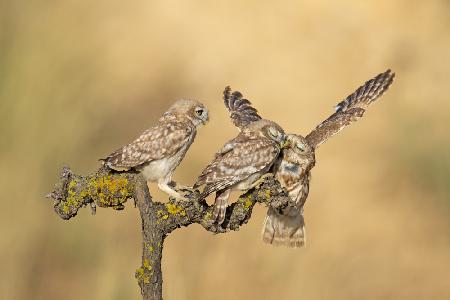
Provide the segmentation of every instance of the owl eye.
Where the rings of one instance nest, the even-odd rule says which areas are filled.
[[[205,111],[203,108],[196,108],[195,113],[198,117],[204,116],[203,115]]]
[[[306,150],[306,149],[305,145],[301,142],[297,142],[296,144],[296,148],[302,152],[305,152]]]
[[[270,135],[275,138],[279,136],[280,134],[280,132],[274,128],[272,127],[271,126],[268,130],[269,135]]]

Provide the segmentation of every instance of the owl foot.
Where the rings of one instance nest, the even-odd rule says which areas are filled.
[[[174,182],[171,182],[171,184],[176,191],[186,191],[184,190],[194,191],[194,189],[193,188],[188,186],[180,185]]]
[[[230,194],[230,190],[226,190],[226,191],[217,193],[212,214],[213,218],[214,219],[216,224],[220,225],[224,222],[226,213],[226,211],[228,204],[228,199]]]
[[[219,206],[215,205],[213,211],[212,216],[215,221],[216,224],[220,225],[224,222],[225,218],[226,210],[227,207],[225,203],[225,206]]]
[[[174,190],[180,194],[185,198],[188,199],[193,199],[198,192],[198,191],[191,187],[187,186],[180,185],[176,185],[174,188]]]
[[[188,193],[184,193],[184,192],[180,190],[176,190],[175,188],[168,184],[164,183],[158,183],[158,185],[159,189],[169,195],[169,197],[175,200],[180,201],[184,201],[189,200]]]

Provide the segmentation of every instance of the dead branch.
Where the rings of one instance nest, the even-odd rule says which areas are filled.
[[[269,178],[264,181],[258,189],[250,190],[227,208],[225,222],[220,226],[214,223],[212,216],[213,207],[207,204],[205,200],[198,200],[199,193],[195,191],[190,200],[182,201],[177,201],[170,199],[168,203],[153,201],[144,178],[139,173],[127,172],[113,172],[106,168],[99,169],[96,173],[86,176],[75,175],[69,168],[64,167],[60,179],[53,192],[47,196],[54,199],[54,209],[58,216],[67,221],[76,216],[79,209],[85,206],[89,206],[95,215],[96,207],[110,207],[117,210],[123,210],[126,200],[133,199],[140,212],[142,223],[142,264],[136,271],[135,275],[138,281],[143,299],[157,300],[162,299],[162,277],[161,264],[163,247],[165,238],[175,229],[197,223],[207,230],[216,234],[239,230],[240,226],[247,223],[251,217],[253,208],[256,203],[263,203],[279,209],[286,207],[290,202],[285,191],[276,180]]]

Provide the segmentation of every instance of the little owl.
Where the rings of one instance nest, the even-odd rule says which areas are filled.
[[[263,228],[262,238],[264,242],[275,245],[282,245],[290,247],[302,247],[305,243],[305,223],[303,213],[303,208],[309,192],[310,173],[315,164],[315,150],[328,139],[363,116],[367,107],[382,95],[392,83],[395,75],[389,70],[368,81],[336,106],[336,112],[324,121],[305,137],[293,134],[287,135],[287,148],[282,153],[274,166],[275,176],[287,190],[295,205],[279,211],[269,207]]]
[[[180,200],[184,198],[176,189],[172,180],[172,175],[177,166],[180,164],[189,148],[194,141],[198,128],[207,123],[209,119],[208,109],[202,104],[193,100],[179,100],[168,109],[159,120],[157,124],[143,133],[135,140],[129,144],[115,151],[103,160],[105,165],[114,170],[119,171],[126,171],[132,169],[141,172],[147,181],[157,182],[159,188],[170,196]]]

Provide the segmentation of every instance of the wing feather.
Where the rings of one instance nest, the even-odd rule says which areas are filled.
[[[188,123],[171,120],[170,122],[161,122],[157,125],[147,130],[134,141],[127,145],[115,151],[106,158],[104,160],[105,164],[111,168],[117,170],[126,170],[152,161],[161,159],[173,155],[182,147],[188,143],[195,131]]]
[[[231,92],[231,87],[227,86],[224,91],[224,103],[230,114],[230,117],[235,125],[241,130],[249,124],[262,119],[259,115],[257,111],[252,105],[250,101],[246,99],[243,99],[243,95],[238,91]]]
[[[344,128],[359,119],[363,116],[367,107],[385,93],[393,82],[395,75],[390,69],[385,72],[380,74],[368,81],[336,106],[336,112],[320,124],[310,133],[305,138],[314,149],[318,147],[327,140],[339,132]]]
[[[226,144],[234,144],[227,152],[218,154],[214,160],[208,165],[199,177],[194,187],[197,188],[205,184],[205,187],[202,193],[202,198],[206,197],[210,194],[230,187],[246,179],[252,175],[270,167],[276,159],[280,151],[279,145],[267,139],[259,138],[243,140],[239,141],[240,137],[237,138]]]

